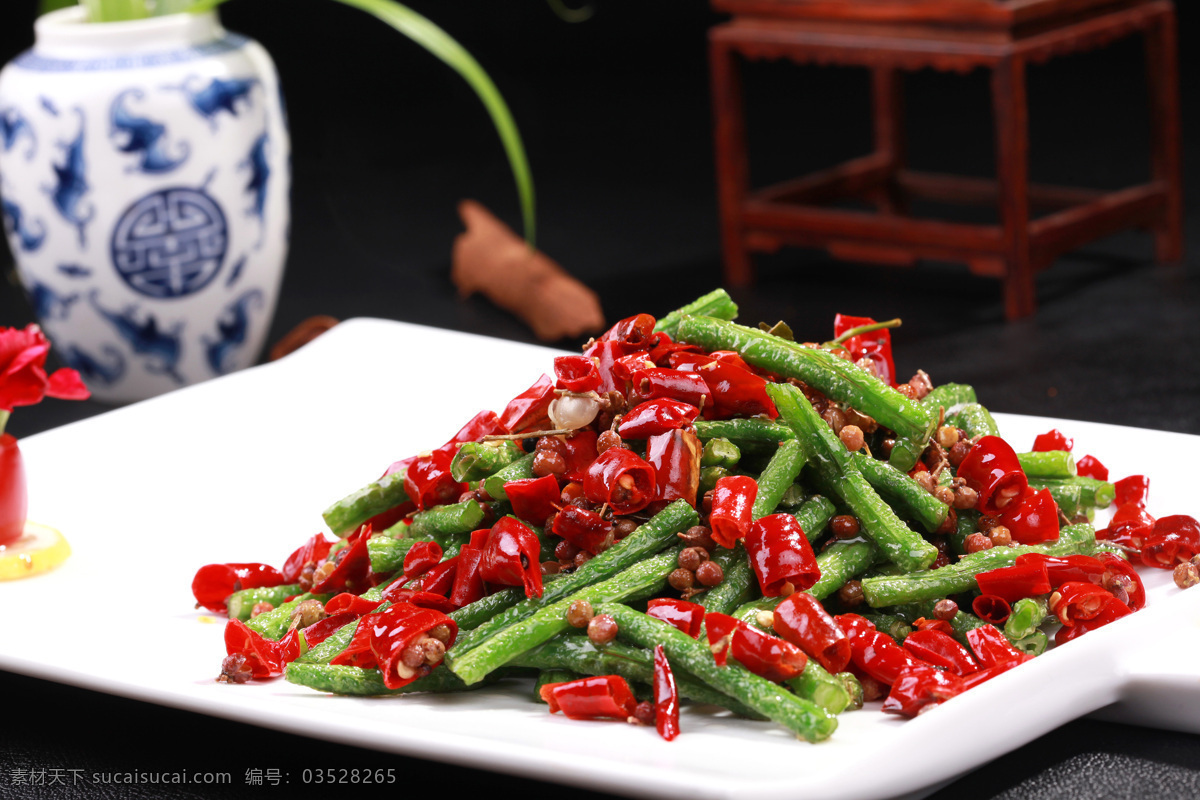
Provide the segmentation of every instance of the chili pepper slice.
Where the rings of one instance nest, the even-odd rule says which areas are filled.
[[[1082,620],[1071,626],[1064,625],[1055,633],[1055,647],[1060,646],[1086,633],[1108,624],[1132,613],[1131,609],[1124,603],[1114,597],[1106,603],[1092,619]]]
[[[911,624],[915,631],[919,631],[934,630],[952,636],[955,631],[948,621],[937,619],[931,619],[920,617]]]
[[[509,402],[499,417],[500,424],[514,434],[529,430],[546,429],[549,421],[548,411],[550,403],[555,399],[554,382],[544,373],[534,384]]]
[[[668,623],[687,634],[693,638],[698,638],[705,621],[705,608],[698,604],[671,598],[656,598],[647,602],[647,615]]]
[[[848,349],[854,362],[858,362],[865,358],[869,360],[874,374],[887,384],[894,386],[896,373],[893,356],[890,331],[887,327],[847,338],[842,344]],[[855,328],[873,324],[877,321],[871,318],[846,315],[837,313],[834,322],[834,339]]]
[[[701,456],[703,447],[695,433],[688,429],[676,429],[648,437],[647,442],[646,461],[653,467],[655,475],[655,499],[668,502],[683,498],[691,507],[696,505],[699,486]]]
[[[1142,507],[1136,504],[1127,504],[1118,507],[1106,528],[1096,531],[1097,538],[1111,541],[1139,551],[1153,533],[1155,519]]]
[[[307,644],[311,647],[318,645],[339,629],[360,617],[352,611],[343,611],[335,614],[331,614],[323,619],[303,629],[303,633]]]
[[[625,679],[615,674],[589,677],[567,682],[545,684],[538,690],[542,700],[547,703],[552,714],[560,712],[570,719],[579,720],[611,719],[624,721],[633,716],[637,701]]]
[[[1093,478],[1102,481],[1107,481],[1109,476],[1109,470],[1097,459],[1091,455],[1086,455],[1076,461],[1077,474],[1081,476]]]
[[[486,435],[503,435],[511,432],[503,423],[498,415],[494,411],[486,410],[478,413],[470,420],[449,440],[434,452],[440,451],[444,452],[451,458],[456,454],[462,443],[477,441]]]
[[[972,610],[975,615],[986,622],[995,625],[1001,625],[1010,617],[1012,610],[1008,601],[998,595],[982,594],[975,597],[972,602]]]
[[[656,321],[652,315],[644,313],[639,314],[620,320],[600,337],[600,341],[620,343],[629,352],[648,349],[653,342],[654,328]]]
[[[1018,557],[1014,566],[1028,568],[1043,565],[1052,591],[1068,581],[1089,581],[1093,583],[1100,583],[1105,569],[1104,565],[1097,559],[1091,556],[1077,555],[1054,557],[1038,553],[1027,553]]]
[[[229,620],[225,628],[224,637],[227,655],[240,654],[246,659],[245,663],[250,667],[253,679],[263,679],[277,677],[282,674],[286,664],[300,655],[299,633],[291,630],[284,640],[274,641],[267,639],[238,620]]]
[[[729,654],[748,670],[759,676],[775,682],[782,682],[795,677],[802,672],[807,662],[807,656],[800,648],[781,638],[767,634],[748,624],[739,622],[732,636]]]
[[[657,644],[654,650],[653,686],[655,701],[655,723],[658,734],[667,741],[671,741],[678,736],[680,731],[679,718],[679,698],[674,678],[662,644]]]
[[[426,591],[404,588],[398,581],[388,586],[381,596],[381,602],[385,601],[393,603],[405,603],[442,612],[449,613],[459,607],[444,595]]]
[[[737,541],[745,539],[753,523],[752,508],[757,496],[757,481],[747,476],[726,476],[718,479],[713,490],[711,511],[709,519],[712,538],[719,545],[726,548],[732,548]]]
[[[746,416],[765,416],[772,420],[778,417],[778,411],[766,391],[766,380],[748,370],[726,361],[714,358],[696,367],[696,371],[704,380],[712,394],[712,404],[704,409],[704,416],[709,419],[721,419]]]
[[[420,541],[413,544],[405,556],[403,564],[403,576],[408,580],[425,573],[440,562],[443,556],[443,548],[435,542]]]
[[[642,352],[637,352],[617,358],[613,361],[611,370],[613,382],[620,386],[632,382],[634,373],[643,369],[653,369],[658,365],[650,358],[648,353]]]
[[[712,403],[712,394],[703,377],[696,373],[664,368],[641,369],[634,372],[631,378],[632,391],[630,399],[636,399],[640,402],[661,397],[674,399],[702,409],[710,407]]]
[[[1053,429],[1048,432],[1038,435],[1035,439],[1032,449],[1035,452],[1060,451],[1072,451],[1074,443],[1072,439],[1068,437],[1057,429]]]
[[[653,334],[651,345],[646,355],[646,359],[660,366],[667,366],[670,358],[676,353],[695,352],[701,352],[700,346],[673,341],[664,331]]]
[[[967,650],[950,635],[938,630],[927,629],[914,631],[906,637],[901,645],[922,660],[936,667],[943,668],[956,675],[963,676],[979,670],[979,665]]]
[[[910,718],[914,717],[929,707],[938,704],[958,695],[964,690],[961,679],[955,674],[930,666],[918,666],[904,670],[899,674],[881,708],[883,712]]]
[[[645,401],[636,406],[623,416],[617,430],[623,439],[646,439],[651,436],[665,433],[685,426],[693,422],[699,416],[700,410],[691,404],[664,397],[660,397]]]
[[[605,503],[618,514],[631,514],[644,508],[656,498],[656,478],[654,468],[631,450],[613,447],[601,454],[591,463],[583,477],[584,492],[588,500],[596,504]]]
[[[994,569],[978,574],[976,578],[980,591],[984,594],[996,596],[1010,603],[1022,598],[1038,596],[1050,592],[1052,587],[1044,558],[1028,559],[1022,562],[1019,557],[1017,562],[1011,566]]]
[[[319,594],[346,591],[358,594],[370,587],[372,575],[367,543],[372,534],[371,527],[364,525],[347,538],[348,545],[334,554],[336,567],[326,578],[313,586],[312,591]]]
[[[332,665],[352,666],[367,669],[373,668],[377,666],[376,658],[370,647],[370,638],[372,626],[379,616],[377,612],[360,617],[351,640],[344,650],[329,661]]]
[[[592,511],[573,505],[566,505],[556,514],[551,532],[583,550],[594,555],[601,553],[612,544],[612,521],[604,518]]]
[[[560,491],[557,479],[552,474],[536,478],[507,481],[504,486],[504,493],[512,506],[513,513],[521,519],[536,525],[541,526],[555,511],[560,499]]]
[[[527,597],[542,597],[543,587],[539,557],[540,551],[540,541],[533,531],[514,517],[506,516],[493,525],[487,538],[479,568],[479,576],[487,583],[508,586],[523,586]]]
[[[1013,661],[1023,662],[1034,657],[1016,649],[998,628],[990,625],[984,625],[966,632],[966,638],[980,666],[986,668]]]
[[[844,671],[851,658],[851,650],[848,638],[819,600],[805,592],[795,592],[780,603],[773,613],[773,628],[782,638],[803,650],[809,656],[813,658],[827,671],[834,674]]]
[[[811,546],[796,518],[790,514],[780,513],[763,517],[753,522],[745,539],[745,546],[764,596],[775,597],[783,593],[784,585],[790,583],[796,592],[806,590],[816,583],[821,573]]]
[[[288,582],[282,574],[272,566],[259,563],[247,562],[243,563],[209,564],[198,569],[191,586],[197,605],[215,613],[223,613],[227,611],[226,600],[233,592],[243,589],[279,586]]]
[[[324,533],[317,533],[309,539],[306,543],[289,555],[281,571],[283,578],[283,583],[293,583],[298,580],[305,565],[309,563],[319,563],[327,558],[334,541],[326,539]]]
[[[1144,508],[1148,499],[1149,479],[1143,475],[1132,475],[1115,482],[1115,502],[1118,507],[1132,504]]]
[[[717,666],[726,666],[733,635],[738,628],[739,622],[735,617],[718,612],[710,612],[705,614],[704,621],[707,638]]]
[[[466,485],[455,480],[449,471],[453,454],[439,448],[427,456],[417,458],[408,466],[404,480],[405,490],[412,501],[422,510],[438,505],[454,502],[465,489]]]
[[[626,379],[618,374],[616,363],[619,359],[627,355],[620,343],[598,340],[584,350],[583,355],[595,361],[601,380],[601,386],[597,391],[602,394],[613,391],[624,391]]]
[[[1114,554],[1105,552],[1097,556],[1105,571],[1100,584],[1110,590],[1117,598],[1128,605],[1131,610],[1136,611],[1144,607],[1146,600],[1146,591],[1141,577],[1129,562]]]
[[[572,435],[556,437],[562,444],[566,468],[561,477],[571,482],[583,482],[589,468],[597,457],[596,443],[598,436],[595,430],[576,430]]]
[[[1010,670],[1024,661],[1014,659],[993,665],[961,677],[961,685],[964,692]]]
[[[1027,478],[1012,447],[1000,436],[984,436],[970,449],[958,468],[957,476],[963,478],[979,495],[977,508],[985,515],[999,516],[1008,505],[1022,496],[1028,485]]]
[[[324,606],[326,612],[331,615],[346,613],[351,613],[356,618],[374,611],[381,601],[372,601],[347,592],[343,592],[336,595],[328,600]]]
[[[1195,518],[1187,515],[1173,515],[1159,518],[1155,523],[1143,546],[1142,559],[1147,566],[1166,569],[1173,569],[1175,565],[1192,559],[1200,550],[1200,525]]]
[[[362,618],[371,620],[368,637],[369,646],[382,674],[385,686],[390,689],[399,689],[425,675],[441,662],[445,652],[453,643],[457,634],[457,625],[453,619],[438,611],[399,602],[381,613]]]
[[[1027,487],[1019,501],[1010,503],[1000,516],[1001,523],[1010,529],[1013,540],[1020,544],[1032,544],[1056,540],[1059,535],[1059,509],[1049,489],[1034,490]]]
[[[847,631],[851,646],[852,662],[864,672],[885,685],[892,686],[905,669],[927,664],[904,649],[885,633],[875,630],[855,634]]]
[[[558,356],[554,360],[554,369],[557,380],[556,387],[570,392],[583,393],[594,391],[601,387],[602,381],[596,363],[583,355]]]
[[[431,568],[422,576],[413,581],[412,588],[427,593],[431,593],[445,597],[451,592],[455,581],[460,555],[445,560]]]
[[[490,529],[482,529],[472,532],[470,541],[460,549],[452,587],[449,596],[450,602],[457,607],[463,607],[483,597],[487,593],[483,579],[480,575],[480,566]]]

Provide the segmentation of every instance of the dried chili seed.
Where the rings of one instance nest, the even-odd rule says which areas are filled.
[[[315,569],[312,576],[313,585],[318,585],[326,580],[336,569],[337,563],[332,559],[325,562]]]
[[[593,617],[587,626],[587,636],[592,643],[598,645],[608,644],[616,638],[618,631],[618,624],[611,615],[603,614]]]
[[[948,486],[937,486],[933,493],[934,497],[946,505],[953,505],[955,498],[955,492]]]
[[[578,628],[585,628],[591,622],[595,615],[591,604],[585,600],[575,600],[569,605],[566,615],[567,622],[573,627]]]
[[[431,665],[436,665],[442,660],[446,652],[446,645],[437,639],[433,638],[424,638],[422,642],[422,649],[424,653],[425,663]]]
[[[580,551],[574,556],[573,563],[575,567],[581,567],[589,561],[593,557],[592,554],[585,551]]]
[[[963,438],[953,445],[948,452],[947,457],[951,465],[957,468],[967,456],[972,446],[968,439]]]

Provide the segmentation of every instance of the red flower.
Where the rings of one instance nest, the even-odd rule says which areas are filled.
[[[61,369],[48,376],[44,367],[51,344],[37,325],[31,324],[23,330],[15,328],[0,328],[0,410],[11,411],[14,407],[36,404],[47,395],[62,399],[86,399],[91,395],[74,369]]]

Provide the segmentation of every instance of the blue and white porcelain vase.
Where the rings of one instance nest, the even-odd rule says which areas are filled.
[[[89,23],[84,8],[72,7],[45,15],[37,21],[35,47],[14,59],[0,74],[0,190],[5,228],[22,283],[57,354],[82,374],[96,398],[114,403],[141,399],[251,365],[259,355],[273,315],[286,256],[289,221],[289,144],[275,68],[261,45],[223,30],[215,14],[181,14],[131,22]]]

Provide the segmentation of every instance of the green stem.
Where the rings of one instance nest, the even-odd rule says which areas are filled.
[[[840,345],[852,337],[884,329],[896,328],[902,325],[902,321],[899,317],[894,319],[860,326],[848,330],[828,343],[832,345]]]

